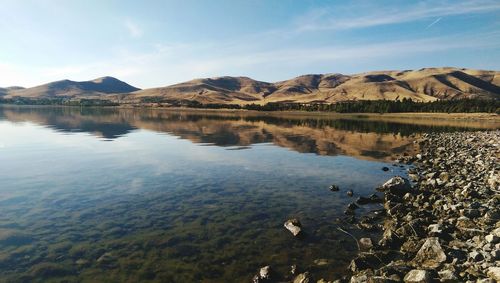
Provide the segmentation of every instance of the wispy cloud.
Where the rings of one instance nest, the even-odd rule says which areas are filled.
[[[128,31],[131,37],[135,38],[139,38],[142,37],[143,33],[143,31],[137,24],[130,20],[128,20],[124,22],[124,25]]]
[[[363,61],[391,59],[453,50],[470,49],[474,50],[486,48],[493,49],[500,48],[500,32],[488,32],[477,34],[461,35],[365,44],[349,44],[341,45],[291,47],[287,46],[270,50],[264,47],[247,50],[244,45],[232,45],[229,50],[221,50],[220,46],[207,44],[202,46],[185,44],[154,45],[150,50],[138,53],[124,49],[115,53],[115,57],[87,64],[49,67],[21,66],[12,66],[5,64],[0,64],[0,86],[9,86],[15,84],[30,86],[64,78],[76,80],[87,80],[106,75],[115,76],[141,88],[163,86],[201,77],[210,77],[224,75],[245,75],[266,81],[284,79],[288,78],[289,70],[301,70],[305,67],[317,64],[327,64],[332,66],[331,72],[342,71],[338,66]],[[268,77],[275,69],[279,74],[272,77]],[[266,73],[262,74],[262,70],[273,70]],[[388,68],[385,64],[379,68]],[[34,78],[27,82],[25,78]],[[150,74],[159,74],[154,77]]]
[[[485,13],[492,12],[500,10],[500,2],[496,1],[480,0],[471,0],[473,1],[442,2],[438,4],[434,2],[423,2],[409,7],[399,8],[373,9],[376,12],[354,15],[351,14],[347,15],[340,14],[335,10],[328,8],[318,9],[311,11],[307,14],[299,19],[296,24],[296,31],[333,30],[339,30],[365,28],[383,25],[404,23],[409,22],[438,17],[468,14]],[[349,10],[371,10],[365,6],[358,9],[352,8]]]
[[[442,18],[441,16],[440,18],[439,18],[435,20],[426,27],[426,29],[428,29],[438,23]]]

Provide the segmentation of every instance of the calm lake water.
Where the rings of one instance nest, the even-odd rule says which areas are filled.
[[[405,175],[406,168],[391,165],[397,155],[412,150],[414,137],[425,132],[462,130],[486,125],[460,122],[439,123],[420,121],[416,124],[383,121],[291,115],[226,113],[153,110],[45,107],[0,107],[0,282],[249,282],[260,266],[271,265],[280,273],[286,274],[292,264],[297,264],[299,271],[307,270],[326,279],[335,279],[344,274],[349,261],[357,252],[356,242],[336,228],[341,227],[358,236],[368,235],[346,222],[345,207],[357,197],[374,194],[374,188],[395,175]],[[300,218],[306,235],[297,240],[282,225],[291,217]],[[359,209],[358,216],[379,207],[373,205]],[[327,188],[333,183],[340,186],[340,192],[332,192]],[[354,190],[354,198],[346,195],[347,189]],[[381,171],[385,165],[390,171]]]

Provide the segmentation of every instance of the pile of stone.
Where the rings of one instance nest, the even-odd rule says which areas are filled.
[[[401,177],[394,177],[379,189],[384,192],[384,208],[386,217],[384,222],[382,239],[369,250],[361,253],[351,263],[350,268],[353,274],[349,282],[500,282],[500,164],[498,160],[500,156],[500,131],[468,132],[425,134],[418,141],[421,152],[415,156],[407,156],[398,161],[415,165],[408,171],[413,184]]]

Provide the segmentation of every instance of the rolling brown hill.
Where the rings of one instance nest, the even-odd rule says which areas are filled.
[[[203,103],[264,104],[270,102],[325,102],[329,103],[350,100],[377,100],[381,99],[392,100],[410,98],[416,101],[432,101],[440,99],[485,98],[500,99],[500,72],[467,69],[449,68],[425,68],[418,70],[394,71],[378,71],[351,75],[335,74],[316,74],[300,76],[289,80],[273,83],[261,82],[245,77],[223,77],[207,79],[198,79],[170,86],[143,90],[132,93],[126,96],[124,100],[137,102],[146,97],[158,97],[168,100],[184,100],[197,101]]]
[[[335,74],[317,74],[305,75],[284,81],[272,83],[259,81],[246,77],[224,77],[197,79],[169,86],[141,90],[111,77],[105,77],[91,81],[79,82],[64,80],[26,89],[20,88],[0,88],[0,95],[7,98],[16,96],[33,98],[48,97],[68,97],[72,98],[97,97],[113,100],[118,100],[122,103],[140,103],[152,98],[156,101],[195,101],[205,104],[209,103],[228,104],[264,104],[270,102],[319,102],[332,103],[340,101],[365,100],[394,100],[406,98],[410,98],[415,101],[432,101],[440,99],[482,98],[491,99],[500,99],[500,71],[494,71],[452,68],[425,68],[418,70],[390,71],[376,71],[351,75]]]
[[[46,98],[55,97],[71,97],[75,98],[84,97],[98,97],[111,94],[124,93],[128,93],[139,90],[139,88],[134,87],[124,82],[112,77],[104,77],[89,81],[84,81],[80,82],[68,80],[62,80],[30,88],[25,88],[13,87],[5,89],[5,97],[9,98],[12,97]],[[2,91],[0,88],[0,94]]]

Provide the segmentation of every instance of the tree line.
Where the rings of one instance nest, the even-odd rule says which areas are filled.
[[[348,113],[387,113],[410,112],[428,112],[451,113],[475,113],[479,112],[494,113],[500,114],[500,100],[471,99],[449,100],[439,100],[431,102],[418,102],[406,98],[394,101],[390,100],[373,100],[347,101],[328,104],[329,103],[289,103],[275,102],[262,105],[256,104],[239,105],[237,104],[205,104],[195,101],[191,101],[167,100],[160,97],[150,97],[141,99],[142,103],[154,104],[167,107],[180,107],[214,109],[238,109],[262,111],[310,111]],[[78,100],[66,98],[24,98],[20,97],[12,98],[0,98],[0,104],[33,105],[54,105],[77,106],[119,106],[121,103],[103,99],[80,99]]]
[[[474,113],[483,112],[500,114],[500,100],[469,99],[451,100],[441,100],[430,102],[419,102],[404,98],[406,99],[395,101],[381,100],[348,101],[329,104],[323,103],[285,103],[275,102],[262,105],[256,104],[241,105],[233,104],[203,104],[195,101],[175,102],[169,102],[174,106],[181,106],[195,108],[217,109],[221,108],[228,109],[240,109],[262,111],[311,111],[348,113],[385,113],[418,112],[460,113]]]

